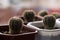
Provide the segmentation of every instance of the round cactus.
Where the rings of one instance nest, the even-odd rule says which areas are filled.
[[[34,11],[30,10],[25,10],[24,13],[24,18],[28,21],[26,22],[30,22],[34,20],[35,15]]]
[[[9,22],[9,30],[11,34],[16,34],[20,33],[20,32],[22,28],[23,23],[22,19],[21,19],[18,17],[12,17]]]
[[[46,15],[46,17],[45,15],[43,20],[44,26],[44,28],[50,29],[54,28],[54,27],[56,20],[55,16],[50,15]]]
[[[59,14],[55,12],[54,12],[51,14],[57,18],[55,19],[60,18],[60,14]]]
[[[41,11],[37,14],[43,17],[46,15],[48,15],[48,12],[44,10]]]

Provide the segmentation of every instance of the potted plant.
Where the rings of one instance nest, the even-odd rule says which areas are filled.
[[[0,26],[0,40],[35,40],[35,34],[38,32],[35,30],[30,28],[25,25],[23,25],[23,23],[22,19],[21,19],[18,17],[12,17],[9,21],[9,25],[4,25]],[[5,29],[6,29],[6,30],[5,31]]]
[[[38,12],[38,15],[42,17],[46,16],[47,14],[48,16],[48,11],[44,10],[42,10]]]
[[[21,17],[24,21],[25,25],[26,24],[29,22],[35,21],[42,20],[42,18],[35,15],[36,13],[32,10],[26,10],[22,13],[24,14],[23,17]]]
[[[38,30],[38,33],[36,37],[36,40],[60,40],[60,27],[59,29],[56,25],[55,27],[56,20],[55,16],[50,15],[46,15],[46,17],[45,15],[43,21],[39,21],[33,22],[28,23],[27,26],[29,26],[31,28]]]
[[[60,14],[57,12],[53,12],[52,15],[56,17],[56,19],[60,18]]]

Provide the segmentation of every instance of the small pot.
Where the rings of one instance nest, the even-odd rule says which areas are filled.
[[[9,31],[9,27],[8,26],[10,25],[1,25],[0,28],[0,40],[35,40],[35,36],[37,33],[37,31],[28,27],[25,25],[24,24],[22,31],[24,32],[20,34],[6,34],[2,32],[7,31]]]
[[[36,36],[36,40],[60,40],[60,29],[59,28],[57,29],[50,29],[52,30],[46,29],[45,29],[38,28],[43,26],[43,21],[38,21],[34,22],[31,22],[26,25],[29,26],[29,27],[37,30],[38,32],[38,34]]]

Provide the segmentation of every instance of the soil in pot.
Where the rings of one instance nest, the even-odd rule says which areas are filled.
[[[5,26],[1,26],[2,28],[0,28],[1,30],[0,31],[2,34],[0,34],[0,40],[35,40],[35,35],[37,32],[35,32],[36,30],[33,29],[30,29],[30,28],[26,27],[26,25],[24,25],[22,30],[20,34],[14,34],[14,35],[13,34],[9,34],[9,33],[8,34],[4,34],[9,31],[9,28],[8,25],[5,25]],[[5,30],[6,29],[6,30]],[[5,32],[5,33],[4,32]]]

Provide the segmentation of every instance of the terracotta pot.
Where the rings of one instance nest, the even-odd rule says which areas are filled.
[[[2,33],[5,31],[9,31],[9,27],[8,26],[10,25],[3,25],[1,26],[0,27],[0,40],[35,40],[35,36],[37,33],[37,31],[28,27],[25,26],[27,25],[23,26],[22,32],[23,30],[23,33],[19,34],[6,34]],[[28,32],[25,32],[26,31]]]

